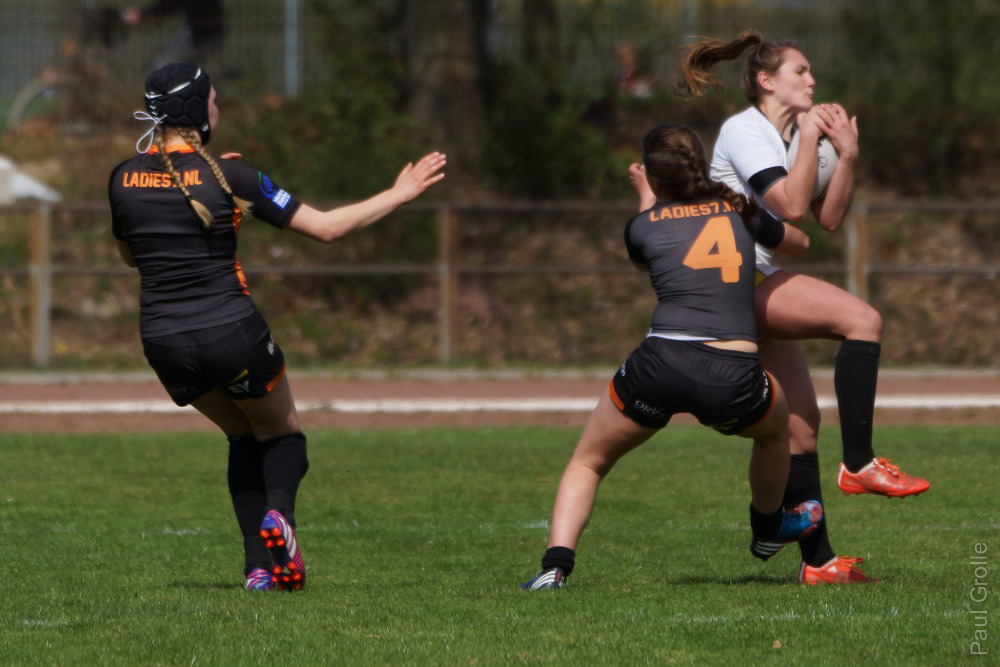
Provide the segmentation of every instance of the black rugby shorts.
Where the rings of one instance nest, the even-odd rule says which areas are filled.
[[[144,355],[176,405],[184,406],[216,387],[221,387],[232,399],[258,398],[267,394],[284,375],[285,363],[283,353],[273,339],[266,323],[258,312],[242,320],[201,330],[143,339]]]
[[[648,337],[631,354],[611,381],[609,389],[612,398],[622,412],[638,424],[652,428],[663,428],[676,413],[692,413],[701,423],[727,435],[738,434],[762,420],[774,404],[773,380],[763,371],[757,354],[714,348],[699,342],[669,340],[657,337]]]

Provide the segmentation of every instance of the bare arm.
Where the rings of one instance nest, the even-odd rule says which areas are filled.
[[[819,124],[819,115],[822,107],[818,105],[798,117],[799,145],[795,160],[786,177],[776,182],[761,196],[767,208],[784,219],[794,222],[803,222],[811,209],[813,187],[816,177],[818,144],[822,131]]]
[[[835,231],[840,227],[852,204],[855,180],[854,171],[859,152],[857,117],[849,117],[843,107],[838,104],[825,105],[830,112],[822,118],[823,122],[820,127],[830,139],[838,154],[838,161],[824,197],[812,204],[812,212],[822,228],[828,231]]]
[[[782,241],[774,250],[793,257],[801,256],[808,249],[810,241],[809,236],[803,230],[796,226],[783,221],[785,235]]]
[[[656,202],[656,197],[648,183],[645,172],[644,165],[636,163],[629,166],[629,178],[639,197],[639,212],[650,209]]]
[[[303,203],[291,219],[288,229],[318,241],[330,243],[356,230],[372,224],[405,203],[417,197],[433,184],[444,178],[444,174],[439,172],[446,163],[445,155],[435,152],[425,156],[415,164],[407,164],[392,187],[365,200],[326,211],[320,211]]]

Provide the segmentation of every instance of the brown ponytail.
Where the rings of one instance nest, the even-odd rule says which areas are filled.
[[[652,129],[644,138],[643,159],[649,184],[658,199],[669,199],[685,203],[711,198],[720,198],[738,212],[745,223],[749,223],[760,211],[756,200],[749,200],[723,183],[711,180],[704,146],[697,134],[686,126],[675,124],[662,124]]]
[[[782,64],[785,50],[798,47],[792,41],[772,42],[765,40],[759,31],[748,30],[741,33],[734,40],[727,42],[711,38],[702,38],[687,47],[682,57],[675,88],[678,93],[687,97],[700,97],[708,87],[721,90],[722,85],[718,77],[710,71],[717,62],[737,59],[745,50],[749,50],[747,59],[740,76],[741,90],[750,102],[757,105],[763,92],[757,81],[757,74],[762,71],[773,75]]]

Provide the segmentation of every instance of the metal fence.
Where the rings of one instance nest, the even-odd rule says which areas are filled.
[[[559,3],[561,54],[570,82],[583,88],[613,85],[619,64],[615,50],[625,42],[637,48],[645,74],[662,84],[670,81],[677,64],[678,48],[692,35],[733,36],[750,25],[777,39],[793,35],[809,53],[817,70],[836,68],[857,77],[870,70],[869,64],[850,61],[849,34],[829,28],[851,3],[847,1],[769,0],[758,2],[691,0],[637,0],[602,2],[582,0],[563,0]],[[165,21],[153,28],[127,30],[106,46],[87,26],[95,12],[146,3],[135,0],[0,0],[0,112],[6,112],[17,95],[47,70],[58,70],[79,78],[81,68],[98,74],[95,83],[85,81],[91,92],[107,96],[132,91],[160,49],[178,35],[180,18]],[[216,79],[293,96],[301,90],[330,83],[329,53],[322,43],[331,41],[332,29],[326,19],[353,4],[347,0],[226,0],[227,36],[222,50],[208,63],[210,71],[227,75]],[[481,0],[488,4],[487,51],[500,63],[520,61],[522,53],[521,0]],[[403,3],[377,3],[371,11],[400,12]]]

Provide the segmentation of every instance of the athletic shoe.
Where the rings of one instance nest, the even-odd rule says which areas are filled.
[[[520,589],[525,590],[562,589],[566,584],[567,578],[562,569],[555,567],[543,571],[533,579],[521,585]]]
[[[851,473],[841,462],[838,477],[838,487],[847,495],[868,493],[893,497],[901,497],[920,494],[928,490],[931,485],[926,480],[910,476],[900,471],[898,467],[890,463],[892,459],[876,458],[857,473]]]
[[[271,552],[274,563],[272,580],[279,590],[300,590],[304,586],[306,569],[300,553],[294,531],[283,515],[276,510],[270,510],[266,514],[261,526],[260,534],[266,546]]]
[[[841,556],[820,567],[814,567],[802,562],[798,573],[798,583],[811,585],[826,584],[873,583],[878,583],[878,579],[866,576],[855,564],[864,562],[864,558],[857,558],[846,556]]]
[[[275,586],[271,573],[267,570],[263,568],[255,568],[246,574],[245,583],[246,590],[265,591],[272,590]]]
[[[754,556],[765,561],[774,555],[785,545],[796,542],[814,532],[823,516],[823,507],[818,501],[810,500],[802,503],[789,510],[782,510],[782,525],[777,534],[767,539],[753,534],[750,549]]]

